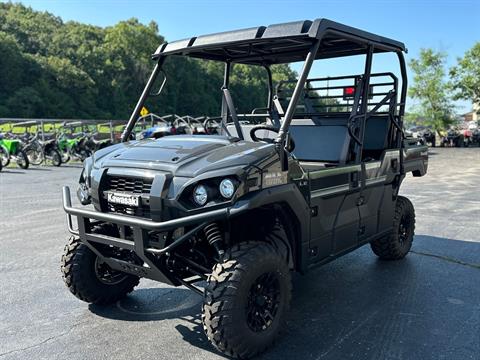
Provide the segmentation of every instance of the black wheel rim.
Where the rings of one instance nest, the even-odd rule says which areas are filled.
[[[403,216],[401,219],[399,226],[399,241],[402,245],[408,242],[410,224],[410,220],[408,216]]]
[[[261,332],[267,330],[273,323],[277,314],[280,302],[280,283],[276,273],[270,272],[259,276],[251,287],[249,292],[247,306],[247,324],[250,329],[255,332]]]
[[[98,258],[95,261],[95,272],[97,277],[99,281],[107,285],[115,285],[120,283],[125,280],[127,276],[126,274],[112,269],[109,265],[104,262],[99,261]]]

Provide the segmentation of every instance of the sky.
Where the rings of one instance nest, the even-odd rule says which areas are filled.
[[[42,10],[50,12],[66,21],[71,20],[102,26],[108,26],[134,16],[147,25],[153,19],[159,26],[159,32],[169,41],[205,34],[241,28],[307,19],[326,18],[404,42],[408,48],[407,61],[413,57],[417,57],[421,48],[432,48],[446,52],[448,56],[447,66],[453,66],[458,58],[480,40],[480,0],[358,0],[354,1],[328,0],[242,0],[196,0],[138,0],[134,1],[120,0],[25,0],[21,2],[37,10]],[[332,75],[347,74],[345,67],[351,68],[348,62],[334,61],[315,71],[315,75]],[[457,103],[459,113],[471,111],[471,102],[462,101]],[[385,57],[377,61],[381,69],[392,65],[391,58]]]

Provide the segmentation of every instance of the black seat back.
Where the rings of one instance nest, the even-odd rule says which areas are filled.
[[[366,122],[365,129],[363,145],[363,159],[369,157],[374,159],[379,160],[383,152],[388,146],[388,135],[390,127],[390,123],[388,115],[375,115],[368,118]]]
[[[350,138],[347,127],[347,118],[338,118],[293,119],[289,131],[295,143],[295,147],[293,153],[299,161],[319,161],[326,162],[341,163],[345,161],[347,156],[350,142]]]

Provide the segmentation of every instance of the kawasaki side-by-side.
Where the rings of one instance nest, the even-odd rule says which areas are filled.
[[[405,139],[403,129],[407,82],[403,43],[325,19],[318,19],[251,28],[190,38],[160,45],[153,55],[155,67],[122,135],[122,142],[96,152],[85,160],[77,194],[82,206],[72,207],[70,189],[63,187],[63,202],[71,235],[62,258],[63,278],[70,291],[81,300],[97,304],[114,303],[132,291],[142,278],[149,278],[174,286],[184,286],[203,296],[202,319],[206,336],[220,352],[238,358],[249,358],[263,351],[272,343],[284,325],[291,297],[291,273],[303,273],[367,244],[380,259],[395,260],[404,258],[412,247],[415,219],[414,208],[408,199],[399,195],[399,189],[407,173],[422,177],[426,173],[428,162],[427,147]],[[224,83],[217,93],[222,99],[219,135],[179,135],[136,141],[132,132],[146,100],[152,101],[161,91],[169,74],[162,68],[165,61],[180,56],[224,63]],[[230,74],[236,64],[263,67],[268,91],[264,107],[245,114],[237,113],[236,94],[230,92]],[[358,74],[321,78],[309,76],[312,64],[328,59],[352,56],[363,57],[362,71]],[[297,79],[273,83],[271,65],[304,62]],[[372,60],[380,53],[393,53],[392,72],[373,73]]]

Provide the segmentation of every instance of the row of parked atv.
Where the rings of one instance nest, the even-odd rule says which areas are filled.
[[[441,147],[461,147],[480,146],[480,129],[464,129],[452,128],[441,134],[437,143],[437,137],[434,131],[425,127],[416,127],[410,129],[406,132],[408,137],[410,136],[417,140],[420,144],[424,144],[433,147],[438,145]]]

